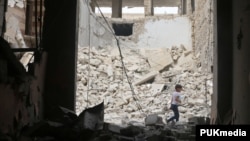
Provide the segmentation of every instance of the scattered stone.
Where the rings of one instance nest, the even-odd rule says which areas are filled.
[[[84,108],[93,106],[104,101],[105,112],[104,121],[117,124],[128,125],[132,120],[141,123],[145,122],[146,115],[156,114],[164,119],[168,118],[173,114],[171,110],[161,110],[165,107],[169,107],[172,92],[174,91],[174,85],[179,82],[183,87],[185,91],[183,91],[183,104],[180,108],[180,121],[188,122],[188,118],[195,116],[208,116],[210,112],[211,100],[211,96],[213,93],[212,75],[208,73],[196,71],[196,65],[192,65],[197,62],[193,57],[193,52],[190,52],[186,57],[184,54],[187,50],[183,47],[174,47],[166,52],[171,52],[171,58],[173,54],[178,56],[176,62],[160,71],[155,71],[148,59],[145,52],[146,49],[140,49],[122,48],[125,70],[122,66],[119,54],[113,51],[117,49],[108,48],[99,50],[92,48],[89,54],[89,47],[79,47],[78,57],[77,78],[76,107],[77,116],[82,112]],[[90,58],[93,62],[89,65],[88,59],[90,53]],[[128,79],[132,83],[128,84]],[[157,49],[156,52],[157,52],[162,49]]]

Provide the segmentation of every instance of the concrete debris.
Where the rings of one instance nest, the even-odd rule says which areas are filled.
[[[29,68],[28,69],[28,65],[31,63],[29,62],[35,62],[33,61],[34,57],[33,59],[34,53],[32,52],[28,52],[24,53],[20,60],[20,61],[23,65],[25,68],[27,72]]]
[[[159,72],[158,71],[155,71],[151,72],[147,74],[141,78],[137,81],[136,81],[134,85],[139,85],[147,82],[153,79]]]
[[[169,107],[169,103],[171,95],[174,90],[174,85],[177,83],[183,84],[185,91],[183,91],[184,97],[184,103],[180,108],[181,113],[180,118],[181,121],[188,121],[188,118],[195,116],[210,116],[211,96],[213,94],[212,87],[212,74],[210,73],[199,71],[195,64],[197,62],[193,56],[193,51],[186,56],[183,54],[188,50],[183,47],[173,47],[169,50],[167,49],[172,59],[176,54],[175,62],[160,71],[155,71],[149,63],[147,56],[145,56],[145,48],[140,51],[140,49],[122,48],[122,51],[125,68],[135,94],[133,94],[122,67],[121,61],[120,57],[115,48],[110,47],[99,49],[91,48],[89,53],[89,47],[79,47],[77,75],[76,113],[79,114],[87,105],[92,106],[104,101],[105,112],[104,121],[122,125],[126,125],[132,120],[136,121],[139,123],[144,123],[146,115],[156,114],[164,120],[173,114],[171,110],[163,111],[161,110],[165,107]],[[142,109],[142,111],[139,110],[139,105]],[[93,63],[88,63],[89,61]]]
[[[165,86],[165,84],[152,84],[151,87],[151,92],[153,95],[160,94],[163,90]]]
[[[51,108],[50,118],[46,120],[41,120],[34,123],[23,126],[20,130],[19,134],[14,137],[9,134],[5,134],[0,132],[0,139],[10,141],[19,140],[23,140],[27,141],[35,139],[41,141],[103,141],[160,141],[164,140],[173,141],[182,140],[195,141],[195,136],[196,134],[195,127],[197,124],[207,124],[204,120],[209,120],[209,118],[205,119],[204,117],[197,117],[189,118],[190,122],[181,122],[177,124],[173,125],[163,124],[150,124],[150,126],[144,125],[128,125],[124,126],[106,122],[103,121],[103,102],[93,107],[86,109],[78,116],[72,111],[63,107]],[[157,115],[151,115],[146,119],[152,123],[160,119]],[[83,123],[88,123],[88,125],[86,126],[82,126]],[[98,124],[99,120],[104,124]],[[92,128],[84,128],[88,126],[88,127]],[[198,121],[196,123],[193,121]],[[67,119],[67,122],[64,120]],[[95,127],[92,125],[96,125]]]
[[[145,52],[145,56],[147,59],[152,69],[156,71],[160,71],[169,66],[173,63],[173,60],[171,56],[170,52],[166,51],[168,50],[164,48],[160,48],[158,49],[142,49],[143,52]]]
[[[162,121],[162,117],[161,117],[156,114],[152,114],[148,116],[145,118],[145,125],[148,126],[153,125],[160,124],[164,123]]]
[[[104,116],[104,104],[103,102],[93,107],[89,108],[85,110],[80,114],[78,119],[75,121],[74,126],[76,128],[82,129],[95,130],[99,130],[103,128]]]

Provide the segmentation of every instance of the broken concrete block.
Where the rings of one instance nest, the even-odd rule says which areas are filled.
[[[145,57],[148,58],[148,61],[150,65],[153,70],[160,71],[173,63],[173,61],[171,57],[171,54],[164,48],[160,48],[162,49],[156,49],[148,50],[150,49],[146,50],[146,52]]]
[[[165,84],[152,84],[151,87],[151,93],[154,95],[159,93],[162,92],[163,88],[164,88]]]
[[[148,115],[145,119],[145,124],[146,126],[150,126],[155,125],[159,123],[162,123],[162,118],[160,117],[156,114],[150,114],[152,115]]]
[[[184,54],[186,56],[190,55],[192,52],[193,51],[185,51]]]
[[[113,69],[111,64],[109,64],[107,68],[107,72],[108,76],[113,76]]]
[[[120,130],[124,128],[123,127],[110,123],[104,123],[104,130],[107,130],[113,133],[120,134]]]
[[[20,60],[21,63],[25,66],[29,65],[28,64],[28,62],[29,64],[33,56],[33,53],[29,52],[26,52],[22,57]]]
[[[104,102],[101,103],[93,107],[89,108],[85,110],[79,115],[77,120],[75,121],[74,126],[76,128],[81,129],[98,130],[103,128],[104,118]]]
[[[186,51],[187,50],[185,46],[182,44],[180,45],[180,49]]]
[[[98,66],[103,62],[99,59],[90,59],[90,64],[94,66]]]
[[[157,71],[153,71],[147,74],[145,75],[147,76],[145,76],[134,83],[134,85],[139,85],[145,83],[150,80],[154,78],[158,73],[159,75],[159,72]]]

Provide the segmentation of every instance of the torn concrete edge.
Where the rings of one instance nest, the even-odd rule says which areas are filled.
[[[77,128],[83,129],[98,130],[103,129],[104,119],[104,100],[103,102],[93,107],[85,109],[78,117],[79,118],[75,121],[74,126]]]
[[[152,79],[157,75],[159,74],[159,71],[153,71],[147,74],[143,77],[135,82],[134,84],[135,86],[140,85],[147,82]]]

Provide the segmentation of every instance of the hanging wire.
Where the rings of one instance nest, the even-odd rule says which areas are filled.
[[[138,101],[135,95],[134,89],[131,82],[129,78],[124,64],[123,57],[121,51],[120,44],[118,39],[110,26],[107,20],[103,14],[97,2],[95,1],[94,1],[100,12],[102,16],[102,17],[105,21],[108,26],[108,27],[110,31],[114,37],[116,41],[118,49],[119,49],[119,53],[121,60],[123,70],[127,79],[129,85],[132,92],[133,98],[135,101],[138,108],[140,112],[144,112],[142,110],[142,108],[138,102]],[[89,31],[89,47],[90,45],[90,29]],[[85,1],[88,5],[89,0],[85,0]],[[89,7],[88,6],[89,12],[90,14],[91,12],[91,11]],[[89,25],[89,30],[90,28],[90,23]],[[87,96],[88,98],[88,94],[87,92]],[[90,15],[89,18],[90,20]],[[89,89],[88,90],[89,92]]]
[[[143,111],[141,105],[139,104],[137,99],[136,96],[132,83],[129,78],[127,72],[123,59],[122,53],[121,51],[119,39],[117,38],[110,25],[105,17],[102,12],[97,1],[94,1],[98,9],[101,14],[102,18],[106,21],[105,22],[110,30],[116,41],[117,46],[119,51],[119,53],[121,60],[122,66],[127,80],[131,90],[133,96],[133,100],[134,99],[139,110],[139,111],[143,113]]]

